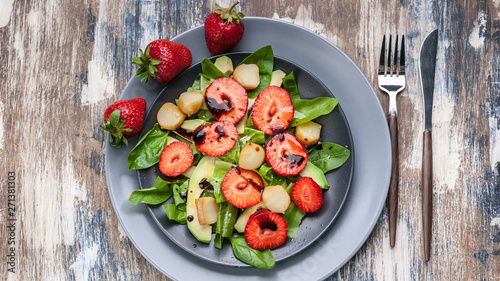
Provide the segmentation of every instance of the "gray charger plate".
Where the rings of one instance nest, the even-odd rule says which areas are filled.
[[[390,179],[391,153],[389,133],[384,112],[372,87],[366,78],[352,61],[341,51],[327,40],[304,28],[283,21],[265,18],[249,17],[245,19],[245,34],[242,40],[231,52],[252,52],[266,45],[272,45],[275,56],[283,57],[312,72],[339,100],[349,124],[356,151],[354,159],[355,165],[351,188],[340,213],[331,227],[312,245],[299,254],[277,263],[276,267],[271,270],[251,268],[236,268],[219,265],[198,258],[185,251],[170,241],[164,234],[149,214],[146,205],[135,206],[127,202],[131,192],[139,188],[136,171],[127,169],[126,160],[130,149],[117,149],[107,145],[105,158],[106,178],[111,201],[121,225],[131,241],[146,259],[165,275],[176,280],[224,280],[228,278],[237,278],[241,280],[319,280],[327,278],[347,262],[365,242],[375,225],[385,202]],[[187,45],[193,55],[193,64],[200,62],[202,58],[212,56],[205,47],[203,26],[198,26],[179,35],[171,40]],[[129,81],[119,99],[142,97],[146,99],[149,109],[165,85],[154,82],[144,85],[135,77]],[[130,148],[135,145],[138,139],[134,138],[130,140]]]
[[[287,238],[286,243],[272,251],[276,261],[279,262],[300,252],[317,240],[330,226],[339,212],[346,197],[350,186],[354,167],[353,143],[347,120],[342,111],[340,104],[331,113],[316,120],[322,125],[321,142],[332,142],[346,147],[351,150],[351,155],[343,166],[331,172],[326,175],[331,188],[323,193],[324,201],[322,206],[317,212],[309,214],[303,219],[299,229],[297,238]],[[168,219],[161,205],[148,207],[157,224],[172,241],[188,252],[198,257],[211,262],[222,265],[240,267],[251,267],[234,257],[230,243],[226,240],[222,249],[215,249],[212,238],[211,244],[201,243],[189,232],[187,226]],[[164,103],[174,101],[184,91],[191,86],[194,80],[202,70],[200,63],[190,67],[164,88],[153,104],[147,115],[141,137],[147,133],[157,122],[157,112]],[[302,98],[311,99],[318,97],[332,97],[331,92],[312,74],[293,63],[275,56],[274,63],[274,69],[279,69],[287,73],[293,72]],[[159,176],[163,177],[159,171],[157,164],[150,168],[138,171],[138,178],[141,189],[153,186],[155,179]],[[232,59],[235,66],[251,53],[232,53],[227,55]],[[166,204],[173,204],[173,198],[167,200]],[[215,62],[215,57],[210,59]]]

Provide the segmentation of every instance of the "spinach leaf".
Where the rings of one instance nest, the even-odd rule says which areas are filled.
[[[217,68],[209,59],[205,58],[204,57],[201,63],[203,75],[207,78],[212,79],[216,79],[222,77],[227,77],[224,73]]]
[[[340,145],[334,143],[324,142],[319,146],[315,148],[309,155],[309,161],[316,166],[326,173],[343,165],[350,155],[350,151],[346,148]]]
[[[244,133],[240,136],[238,141],[241,145],[243,148],[246,143],[251,142],[259,144],[264,144],[266,143],[265,134],[261,131],[256,129],[245,127],[244,129]]]
[[[298,89],[295,78],[294,77],[293,70],[289,75],[285,76],[282,80],[283,88],[289,93],[292,100],[292,101],[301,99],[300,98],[300,97]]]
[[[214,169],[212,173],[207,179],[207,180],[213,187],[214,191],[214,195],[216,199],[217,203],[221,203],[226,201],[226,200],[223,195],[220,187],[223,180],[227,172],[232,169],[235,165],[234,165],[230,163],[218,160],[216,160]]]
[[[186,224],[187,222],[187,217],[186,212],[185,210],[181,210],[174,204],[167,204],[162,206],[169,220],[173,220],[176,221],[181,224]]]
[[[142,203],[153,205],[159,204],[165,202],[172,194],[172,190],[164,189],[166,190],[161,190],[155,187],[150,187],[152,188],[141,189],[133,191],[129,198],[129,202],[135,205]]]
[[[302,218],[307,214],[301,210],[296,206],[294,202],[291,202],[285,213],[283,217],[287,223],[288,229],[287,237],[293,238],[297,238],[298,236],[298,230],[302,220]],[[290,183],[286,189],[287,193],[290,195],[294,185],[294,183]]]
[[[259,268],[270,269],[275,267],[275,261],[274,257],[272,253],[269,249],[264,251],[259,251],[251,248],[246,242],[244,236],[240,236],[236,237],[230,237],[229,239],[232,245],[233,251],[235,256],[240,260],[246,263]]]
[[[287,237],[296,238],[298,237],[297,233],[303,217],[304,217],[306,213],[301,210],[292,202],[291,202],[283,217],[287,223],[288,229]]]
[[[153,128],[144,136],[140,139],[136,146],[132,149],[127,159],[128,167],[130,169],[144,169],[152,166],[158,162],[160,158],[161,152],[165,147],[167,142],[168,132],[165,132],[160,129],[156,123]]]
[[[290,125],[292,127],[312,120],[320,116],[328,114],[335,108],[338,103],[337,99],[329,97],[319,97],[312,100],[303,100],[301,99],[293,101],[295,112],[294,117]]]
[[[271,168],[271,167],[266,164],[264,164],[256,171],[260,174],[264,181],[265,186],[277,185],[281,185],[286,188],[287,184],[286,185],[287,179],[289,179],[293,181],[294,177],[286,177],[278,174],[274,172]]]
[[[175,185],[182,185],[187,183],[189,179],[181,179],[174,182],[163,181],[160,177],[157,177],[154,183],[154,187],[143,189],[133,191],[129,198],[129,202],[135,205],[142,203],[153,205],[159,204],[164,202],[170,198],[173,193],[173,189]]]
[[[259,68],[260,83],[257,88],[247,91],[248,97],[251,98],[255,97],[265,88],[270,85],[274,64],[274,56],[272,47],[269,45],[259,49],[253,53],[243,60],[240,64],[256,64]]]
[[[234,206],[228,202],[224,202],[219,205],[220,206],[215,230],[216,236],[214,241],[216,247],[220,249],[222,246],[223,238],[228,238],[232,237],[234,229],[234,225],[237,217],[238,209]]]
[[[218,233],[215,233],[214,242],[214,247],[219,248],[217,249],[221,249],[222,248],[223,240],[224,242],[224,237],[222,237],[222,235]]]

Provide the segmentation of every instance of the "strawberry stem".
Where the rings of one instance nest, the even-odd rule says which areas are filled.
[[[239,1],[233,4],[230,8],[224,8],[215,3],[217,10],[213,11],[215,13],[219,15],[221,19],[226,20],[230,23],[234,20],[237,24],[241,23],[240,19],[244,17],[244,14],[240,12],[238,13],[235,11],[236,7],[239,3]]]
[[[136,72],[136,77],[140,77],[141,82],[147,83],[149,78],[150,77],[151,77],[155,78],[157,70],[158,69],[154,66],[162,63],[162,61],[161,60],[157,60],[150,58],[150,49],[148,45],[145,52],[144,53],[142,49],[138,50],[140,51],[140,55],[131,59],[132,64],[135,64],[139,66],[139,67]]]
[[[99,126],[105,131],[108,131],[110,136],[109,141],[113,146],[120,148],[125,143],[128,149],[128,143],[127,139],[123,136],[123,132],[126,131],[130,132],[134,130],[127,128],[121,128],[126,121],[126,120],[120,118],[120,109],[117,109],[110,114],[109,119],[103,126]]]

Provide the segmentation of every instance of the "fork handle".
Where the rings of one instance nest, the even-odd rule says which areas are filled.
[[[399,177],[398,136],[397,116],[395,114],[388,117],[388,122],[391,140],[392,156],[392,168],[390,184],[389,188],[388,201],[388,217],[389,221],[390,241],[390,246],[394,247],[395,243],[396,233],[396,228],[398,204],[398,187]]]
[[[423,136],[423,148],[422,171],[422,213],[424,248],[424,256],[426,261],[429,261],[430,257],[431,227],[432,229],[432,188],[433,190],[432,181],[433,174],[432,171],[432,141],[431,130],[425,129]]]

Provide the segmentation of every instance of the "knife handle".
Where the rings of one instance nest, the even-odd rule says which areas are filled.
[[[391,177],[389,189],[388,200],[388,214],[390,237],[390,246],[394,247],[395,243],[396,233],[396,228],[398,204],[398,185],[399,177],[398,136],[397,115],[389,115],[388,120],[389,128],[391,140],[392,156],[392,164]]]
[[[425,260],[429,262],[430,256],[431,229],[432,225],[432,197],[433,193],[432,178],[432,141],[431,132],[429,129],[425,129],[423,136],[423,148],[422,171],[422,214],[424,246],[424,252]]]

